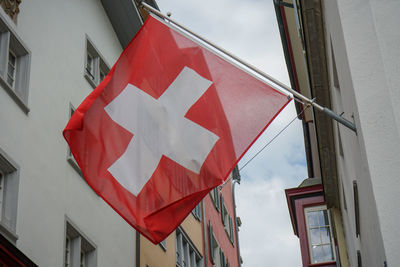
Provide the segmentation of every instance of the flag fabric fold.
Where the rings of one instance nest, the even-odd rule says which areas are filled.
[[[211,189],[225,181],[235,165],[255,140],[289,102],[286,96],[175,30],[159,19],[151,15],[123,52],[107,76],[76,110],[64,130],[63,134],[89,186],[132,226],[154,243],[162,241],[176,228]]]

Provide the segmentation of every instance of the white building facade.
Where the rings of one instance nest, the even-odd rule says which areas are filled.
[[[135,266],[136,232],[87,185],[71,157],[66,143],[62,136],[62,132],[72,112],[105,76],[142,23],[142,19],[136,5],[131,1],[88,0],[82,1],[40,0],[1,1],[0,16],[0,191],[0,234],[35,264],[39,266]],[[6,2],[12,2],[14,10],[10,10]]]
[[[335,128],[335,139],[339,153],[337,153],[338,170],[340,179],[339,187],[342,197],[341,207],[351,263],[356,266],[357,261],[356,257],[359,252],[364,266],[400,266],[400,227],[398,223],[400,219],[399,207],[396,203],[400,203],[400,142],[400,92],[399,88],[400,76],[400,50],[400,34],[396,27],[400,22],[400,2],[396,1],[322,1],[326,26],[326,43],[329,65],[332,66],[331,79],[332,106],[338,114],[346,113],[349,120],[353,118],[357,128],[357,135],[342,126]],[[358,192],[358,199],[354,202]],[[354,217],[354,212],[359,214]]]
[[[357,129],[356,133],[317,111],[311,114],[302,115],[305,129],[310,177],[322,177],[326,202],[328,207],[339,212],[345,240],[346,252],[340,251],[343,266],[400,266],[400,215],[397,203],[400,203],[400,142],[400,91],[399,87],[400,77],[400,33],[396,28],[400,21],[400,2],[395,0],[382,1],[374,0],[363,1],[329,0],[298,0],[294,9],[293,1],[274,2],[287,15],[281,19],[283,45],[287,53],[288,68],[291,75],[293,87],[312,98],[316,97],[316,102],[330,108],[338,114],[355,124]]]

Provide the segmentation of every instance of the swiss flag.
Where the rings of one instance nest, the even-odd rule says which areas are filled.
[[[64,130],[63,134],[88,184],[100,196],[133,227],[154,243],[164,240],[184,219],[196,205],[210,190],[223,182],[249,147],[289,101],[286,96],[174,30],[157,18],[150,16],[124,51],[109,73],[97,88],[78,107]]]

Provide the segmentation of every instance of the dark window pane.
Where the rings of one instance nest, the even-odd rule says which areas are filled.
[[[16,61],[16,57],[11,53],[9,53],[9,63],[14,66],[15,66]]]
[[[10,76],[7,76],[7,83],[12,87],[14,83],[14,81],[11,77],[10,79]]]

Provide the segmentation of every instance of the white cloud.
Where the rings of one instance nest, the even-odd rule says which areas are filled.
[[[273,5],[273,1],[259,1],[221,0],[217,1],[207,0],[200,1],[190,0],[185,1],[177,0],[161,0],[157,2],[163,12],[171,11],[172,18],[183,24],[190,29],[266,72],[276,78],[288,84],[289,82],[283,55],[277,22]]]
[[[304,147],[301,123],[297,118],[293,123],[274,140],[256,157],[241,171],[243,175],[247,175],[249,179],[254,179],[259,172],[268,173],[272,176],[277,175],[281,176],[298,184],[307,177],[304,154]],[[286,126],[296,117],[294,105],[290,105],[285,108],[275,120],[241,160],[239,166],[242,166],[246,163],[283,129]]]
[[[242,220],[242,225],[240,229],[239,235],[241,253],[244,261],[243,266],[259,267],[272,266],[300,266],[301,259],[300,254],[299,242],[292,229],[289,215],[283,190],[287,185],[284,181],[284,177],[274,177],[267,180],[263,177],[259,177],[250,181],[244,181],[241,185],[237,187],[237,205],[238,213]]]
[[[241,171],[242,181],[240,185],[236,187],[237,196],[236,200],[237,208],[237,214],[241,217],[243,224],[240,230],[239,235],[242,256],[244,260],[243,267],[272,266],[301,266],[299,239],[294,234],[292,228],[285,196],[284,189],[298,186],[302,180],[306,178],[307,173],[304,158],[304,147],[300,121],[297,120],[283,132]],[[284,127],[294,118],[294,106],[288,106],[278,117],[248,152],[238,166],[242,166]]]
[[[298,119],[247,166],[242,171],[242,184],[236,187],[237,193],[237,212],[243,222],[240,232],[240,247],[244,262],[243,267],[274,266],[274,267],[301,266],[299,243],[293,232],[290,220],[284,192],[284,188],[297,187],[307,174],[304,157],[303,135],[300,121]],[[289,84],[274,7],[273,1],[249,0],[245,1],[235,0],[220,0],[216,1],[208,0],[156,0],[163,13],[172,11],[172,18],[199,34],[241,58],[284,83]],[[241,166],[296,116],[294,105],[291,103],[275,120],[248,152],[240,162]]]

